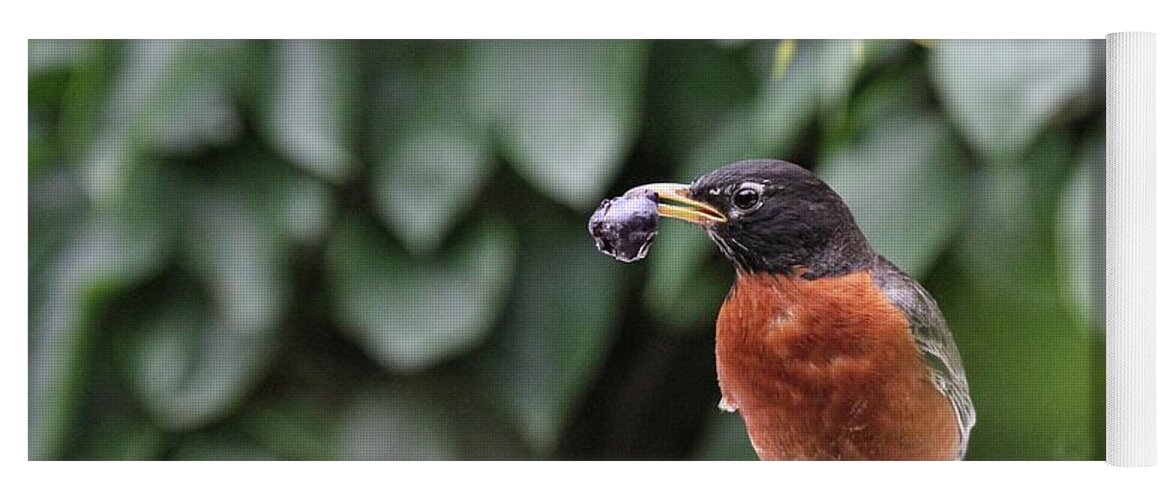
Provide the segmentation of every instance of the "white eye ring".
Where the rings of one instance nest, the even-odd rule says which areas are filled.
[[[753,182],[745,182],[739,186],[731,196],[732,205],[739,210],[745,213],[753,211],[757,209],[762,205],[764,196],[764,185]]]

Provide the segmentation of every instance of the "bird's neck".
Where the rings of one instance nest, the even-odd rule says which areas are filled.
[[[878,257],[860,230],[855,226],[848,226],[832,232],[824,233],[818,238],[803,236],[794,239],[783,236],[774,237],[769,241],[752,242],[748,245],[735,241],[723,241],[713,236],[721,250],[733,263],[739,275],[764,274],[803,277],[807,279],[838,276],[871,268]],[[759,249],[754,251],[745,251],[745,247]]]

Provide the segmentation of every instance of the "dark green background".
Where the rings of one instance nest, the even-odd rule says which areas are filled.
[[[712,346],[715,314],[733,275],[699,230],[667,222],[647,260],[623,265],[596,252],[584,226],[596,202],[645,181],[684,181],[737,159],[779,157],[813,168],[846,198],[874,246],[925,284],[939,301],[962,351],[978,415],[968,459],[1104,459],[1104,361],[1102,272],[1104,140],[1103,45],[1101,41],[727,41],[332,42],[33,41],[29,53],[30,458],[40,459],[627,458],[754,459],[738,416],[719,413]]]

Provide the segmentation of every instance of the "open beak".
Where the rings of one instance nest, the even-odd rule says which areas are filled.
[[[705,226],[723,223],[727,221],[726,217],[711,205],[693,199],[688,185],[672,183],[655,183],[636,187],[628,191],[627,194],[650,191],[658,194],[657,210],[660,216],[677,219]]]

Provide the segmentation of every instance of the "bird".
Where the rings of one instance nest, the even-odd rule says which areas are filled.
[[[721,396],[718,407],[741,415],[756,454],[763,460],[962,460],[976,417],[960,355],[943,314],[929,291],[872,248],[843,198],[809,170],[784,160],[742,160],[698,177],[689,184],[657,183],[636,187],[627,193],[654,193],[659,216],[691,222],[702,228],[735,269],[735,280],[718,313],[715,336],[717,377]]]

